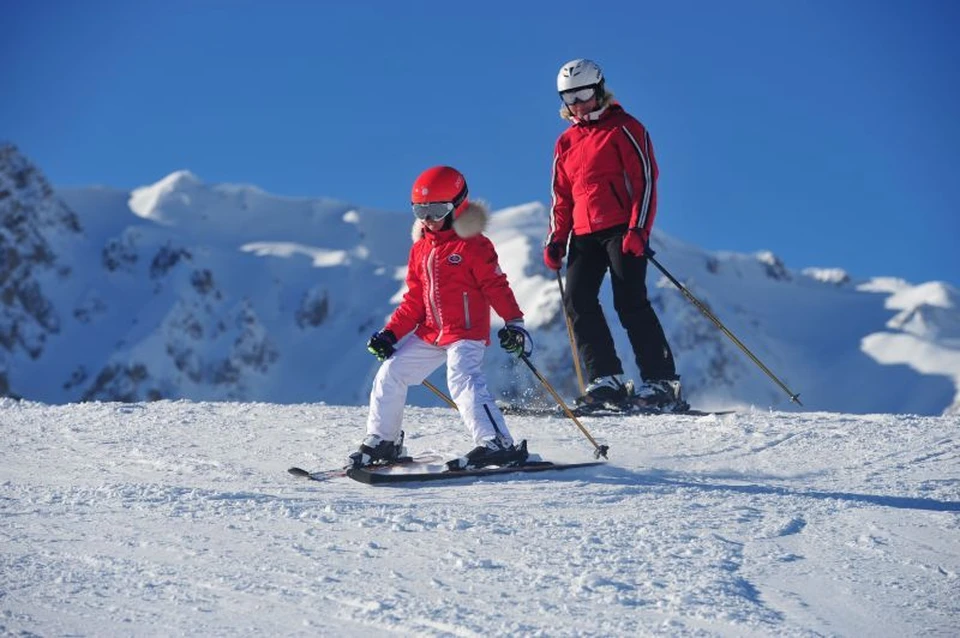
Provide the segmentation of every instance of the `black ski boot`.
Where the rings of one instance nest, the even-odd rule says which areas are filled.
[[[464,456],[447,462],[447,469],[451,471],[480,468],[490,466],[498,466],[502,467],[522,465],[529,455],[526,440],[521,441],[518,445],[508,446],[493,438],[484,444],[473,449]]]
[[[585,394],[575,400],[575,404],[579,406],[614,406],[623,403],[627,398],[631,390],[629,382],[624,382],[619,374],[595,378],[585,389]]]
[[[687,411],[690,406],[682,399],[681,385],[679,379],[656,380],[646,381],[635,391],[635,402],[641,409],[658,411],[666,413]]]
[[[623,413],[630,411],[633,405],[633,381],[623,381],[621,375],[612,375],[596,378],[587,386],[585,394],[575,399],[575,405],[573,413],[578,416],[582,416],[594,414]]]
[[[355,469],[371,465],[383,465],[396,462],[403,454],[403,445],[404,433],[402,430],[396,442],[383,440],[378,435],[368,435],[363,441],[357,451],[349,455],[348,459],[347,468]]]

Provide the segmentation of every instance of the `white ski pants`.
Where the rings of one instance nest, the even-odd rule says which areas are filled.
[[[418,385],[443,363],[447,363],[447,386],[463,420],[476,446],[495,437],[508,446],[514,443],[502,415],[489,391],[482,367],[485,342],[473,340],[461,340],[443,347],[430,344],[413,335],[401,344],[393,355],[381,364],[372,386],[367,424],[367,434],[375,434],[388,441],[395,441],[401,429],[403,413],[409,385]]]

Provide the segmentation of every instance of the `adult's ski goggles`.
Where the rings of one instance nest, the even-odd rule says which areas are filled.
[[[589,87],[561,92],[560,96],[565,105],[573,105],[579,102],[587,102],[596,96],[596,86],[589,86]]]

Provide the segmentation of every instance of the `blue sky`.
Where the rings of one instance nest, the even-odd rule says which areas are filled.
[[[320,2],[183,1],[153,2],[56,1],[7,3],[0,52],[0,138],[15,142],[58,186],[103,185],[132,189],[185,167],[207,182],[251,183],[275,194],[331,197],[366,206],[406,212],[411,181],[426,166],[449,163],[465,172],[473,194],[498,207],[548,200],[552,144],[566,125],[557,115],[556,72],[563,62],[580,56],[598,60],[620,102],[650,129],[661,171],[658,229],[710,250],[774,251],[791,267],[844,267],[856,277],[891,275],[918,282],[937,279],[960,283],[960,43],[960,4],[946,0],[758,0],[588,3]]]

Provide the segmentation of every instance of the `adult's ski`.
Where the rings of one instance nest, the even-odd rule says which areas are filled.
[[[586,404],[578,406],[571,411],[577,416],[665,416],[669,415],[692,416],[718,416],[736,413],[735,410],[704,411],[688,407],[684,409],[678,409],[666,411],[631,403],[625,406],[601,404],[597,405]]]
[[[346,476],[366,484],[377,485],[461,479],[474,479],[507,474],[569,470],[604,465],[604,461],[597,461],[577,463],[555,463],[544,461],[533,461],[516,466],[476,468],[478,469],[428,471],[422,472],[391,472],[389,468],[382,468],[370,467],[346,470]]]
[[[661,416],[668,415],[691,416],[721,416],[735,413],[735,410],[706,411],[691,408],[667,412],[650,408],[646,408],[631,404],[626,406],[613,406],[601,404],[593,406],[583,405],[570,408],[574,416]],[[549,416],[566,418],[566,415],[559,406],[547,407],[531,407],[512,404],[499,404],[500,408],[504,415],[527,416]]]

